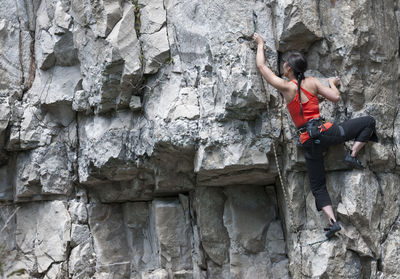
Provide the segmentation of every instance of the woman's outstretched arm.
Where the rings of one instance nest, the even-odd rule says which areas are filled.
[[[318,94],[322,95],[322,96],[331,101],[335,103],[339,101],[340,97],[340,93],[337,87],[340,83],[340,79],[338,77],[327,79],[330,87],[324,86],[321,82],[314,78],[317,89]]]
[[[283,79],[279,77],[271,70],[267,67],[265,63],[264,46],[264,42],[262,38],[256,33],[254,33],[253,39],[257,42],[257,46],[256,65],[262,75],[266,80],[270,84],[281,92],[285,98],[289,97],[291,96],[286,96],[289,88],[289,83]]]

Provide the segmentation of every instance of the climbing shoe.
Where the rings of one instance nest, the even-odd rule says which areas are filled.
[[[327,239],[329,239],[337,232],[341,230],[341,228],[338,222],[336,221],[335,223],[331,218],[331,222],[334,224],[332,226],[331,224],[328,228],[324,228],[325,232],[326,230],[325,236],[326,234]]]
[[[347,153],[344,160],[349,167],[360,169],[364,169],[364,167],[361,163],[356,157],[352,157],[350,152],[347,152]]]

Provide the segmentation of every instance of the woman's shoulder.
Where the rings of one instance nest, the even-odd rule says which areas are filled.
[[[305,76],[305,81],[311,85],[316,85],[319,81],[318,79],[312,76],[307,76],[306,78]]]
[[[316,95],[318,91],[318,86],[319,80],[314,77],[310,76],[307,76],[302,84],[302,87],[314,95]]]

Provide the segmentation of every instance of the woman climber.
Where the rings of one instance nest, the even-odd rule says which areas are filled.
[[[342,143],[346,141],[354,139],[355,141],[351,151],[346,154],[344,161],[352,167],[363,169],[362,165],[356,156],[362,147],[369,141],[378,141],[375,128],[375,121],[373,117],[368,116],[352,119],[339,124],[327,122],[320,116],[319,109],[318,94],[333,102],[337,102],[340,98],[340,94],[337,88],[340,82],[339,78],[332,78],[328,80],[330,87],[324,86],[316,78],[310,77],[305,77],[304,73],[307,69],[307,62],[305,57],[299,53],[293,53],[289,55],[283,66],[284,72],[284,76],[291,81],[287,81],[274,74],[265,64],[264,47],[264,42],[260,35],[254,33],[253,38],[257,45],[256,65],[264,78],[282,94],[287,104],[287,108],[296,127],[300,142],[305,151],[306,165],[307,167],[311,190],[315,198],[316,206],[318,212],[322,210],[329,220],[329,227],[325,229],[326,233],[328,239],[341,229],[340,225],[336,220],[332,207],[332,203],[326,188],[325,170],[323,162],[323,150],[328,146]]]

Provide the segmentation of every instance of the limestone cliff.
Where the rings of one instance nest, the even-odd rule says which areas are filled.
[[[217,279],[238,278],[400,278],[400,151],[399,76],[400,0],[320,0],[264,0],[242,1],[212,0],[1,0],[0,9],[0,278],[98,278],[170,279],[175,278]],[[309,246],[311,242],[323,239],[326,220],[316,209],[306,173],[303,151],[296,146],[294,130],[281,95],[263,80],[255,65],[253,12],[257,31],[265,40],[265,52],[268,65],[279,75],[287,52],[294,49],[304,51],[309,61],[309,73],[323,80],[336,75],[341,77],[341,99],[337,104],[321,101],[321,111],[327,119],[338,122],[367,114],[376,117],[380,143],[367,145],[360,155],[366,170],[350,170],[342,163],[346,146],[333,147],[326,152],[327,186],[343,229],[339,235],[328,242]],[[273,150],[275,144],[284,181],[281,186]],[[286,202],[282,191],[289,193]]]

